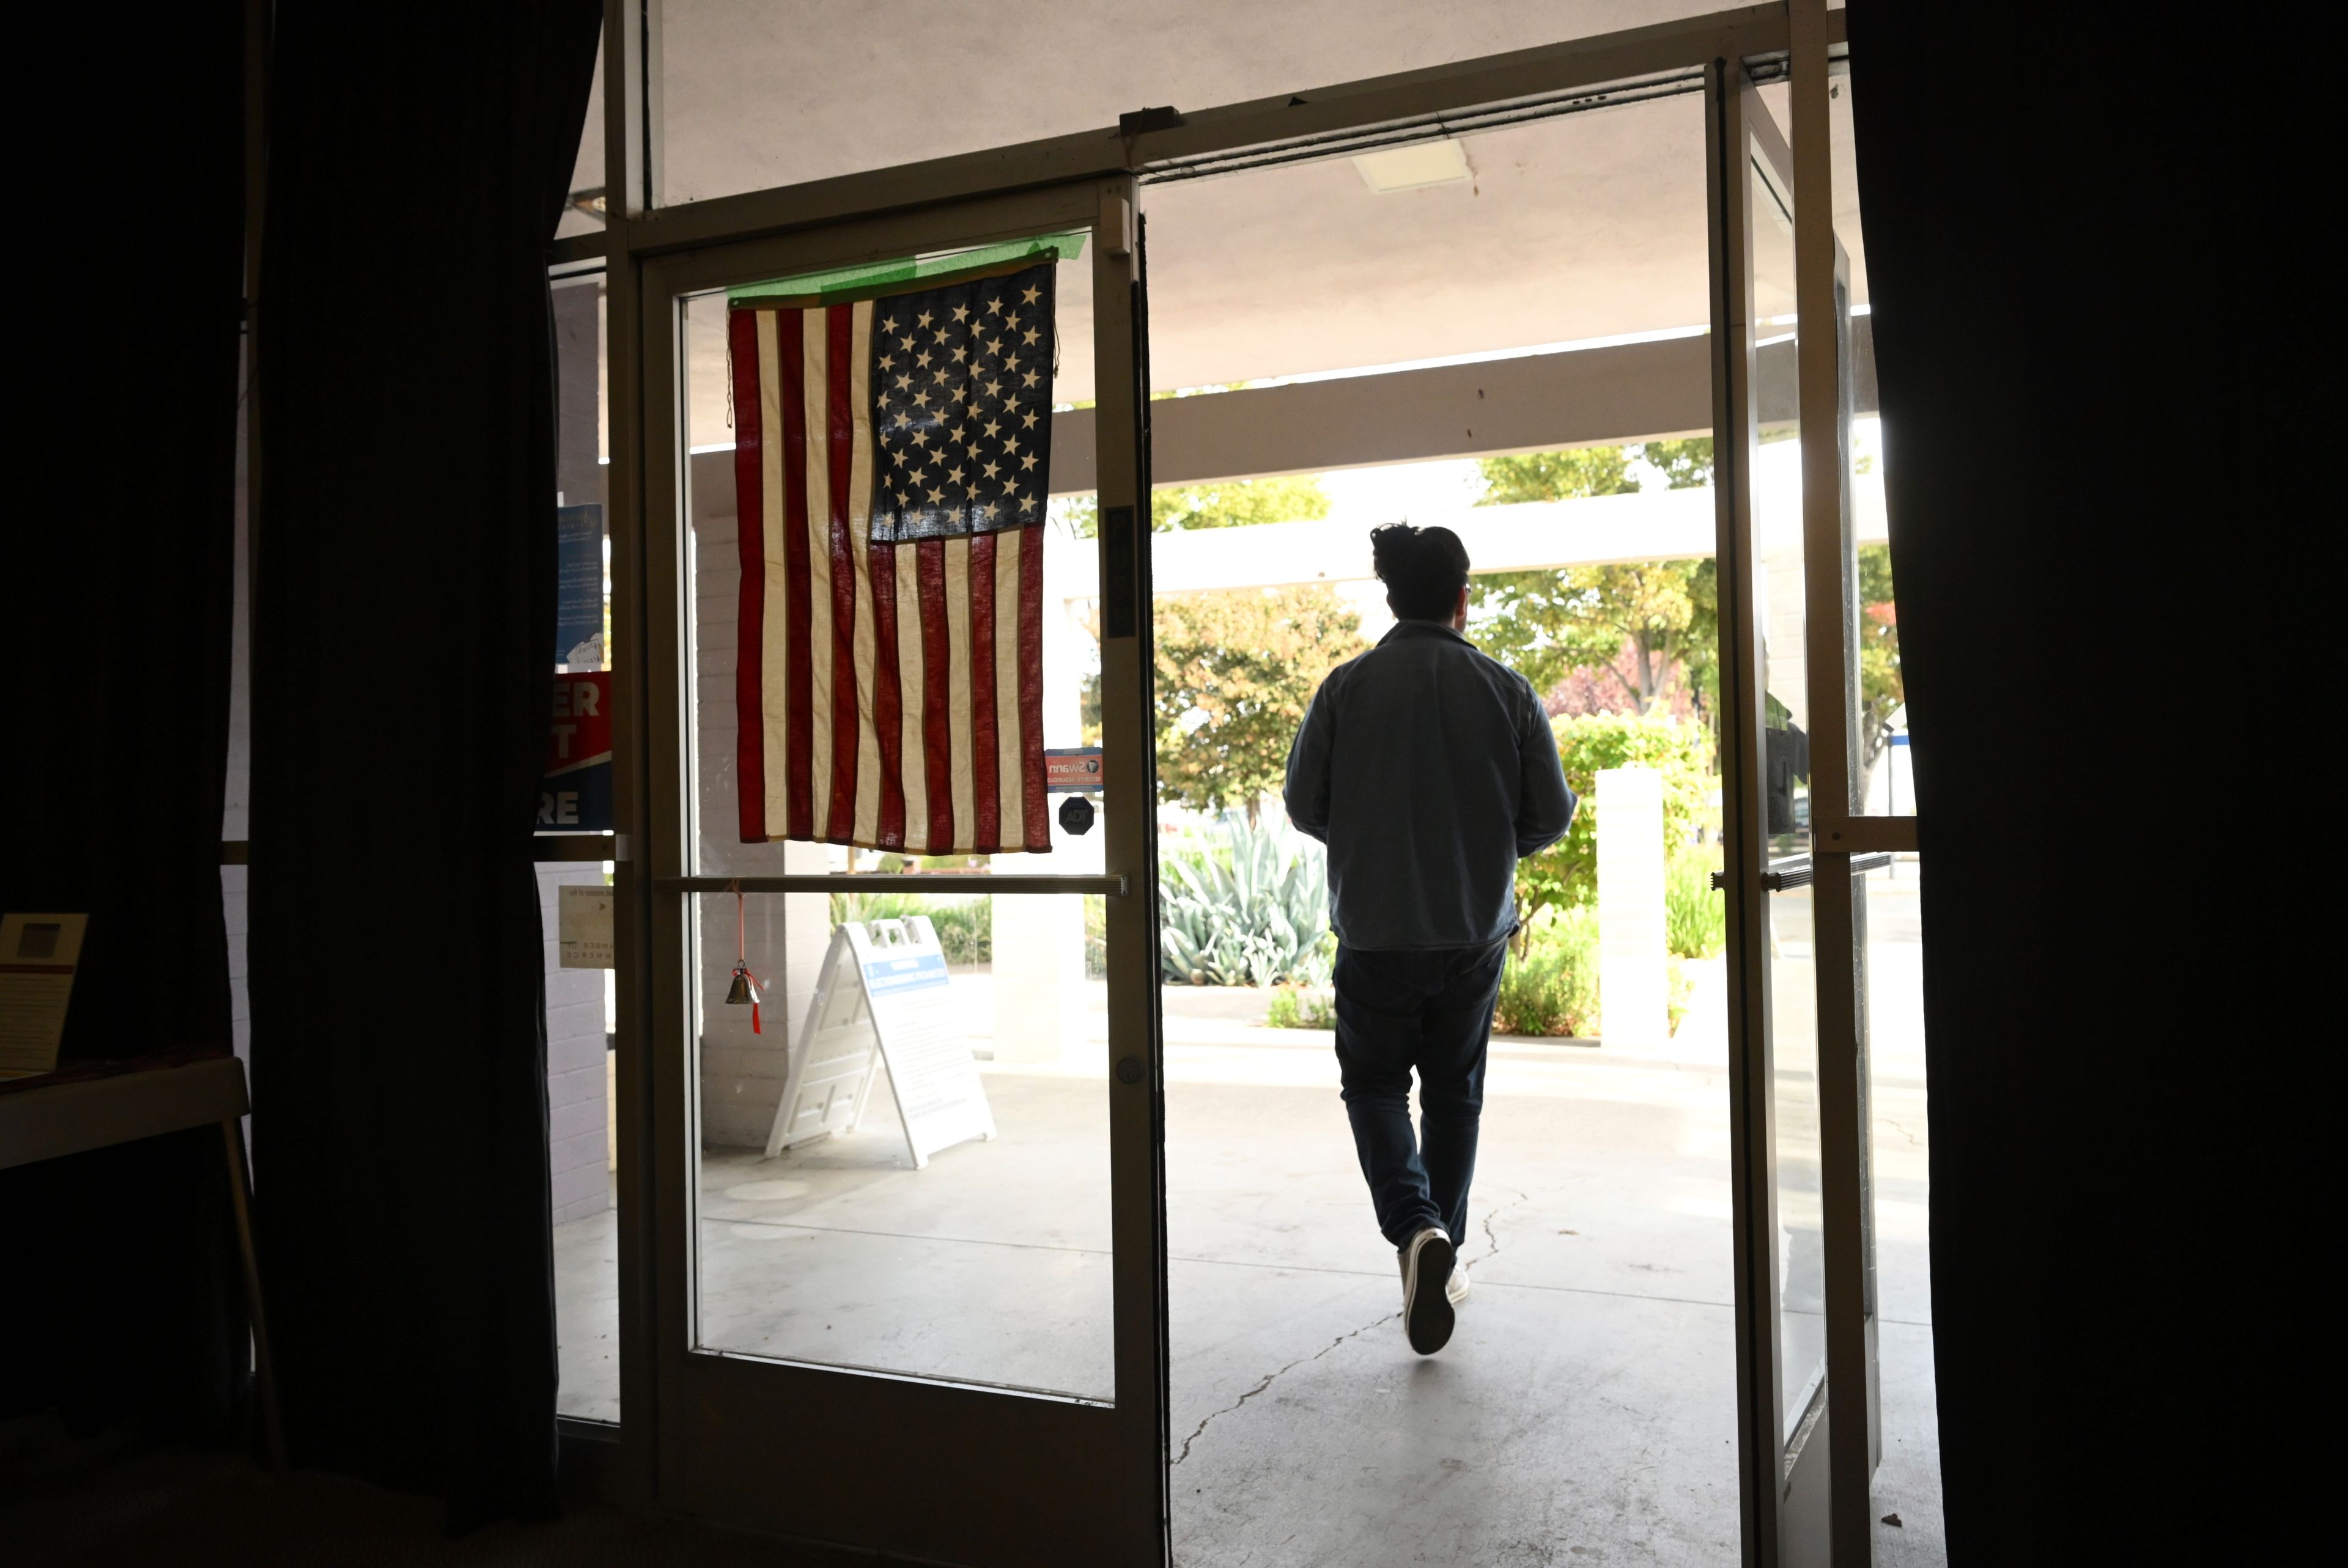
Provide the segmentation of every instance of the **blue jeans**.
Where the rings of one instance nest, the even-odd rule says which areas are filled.
[[[1439,1225],[1457,1244],[1463,1239],[1476,1156],[1489,1029],[1508,948],[1504,940],[1478,948],[1366,951],[1340,946],[1334,967],[1336,1047],[1346,1108],[1381,1233],[1398,1249],[1426,1225]],[[1414,1140],[1409,1101],[1412,1070],[1417,1072],[1422,1119],[1420,1136]]]

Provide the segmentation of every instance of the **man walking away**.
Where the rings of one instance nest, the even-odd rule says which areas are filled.
[[[1380,1230],[1399,1253],[1406,1337],[1416,1352],[1432,1354],[1447,1343],[1468,1283],[1456,1249],[1467,1225],[1490,1024],[1515,917],[1514,866],[1563,835],[1576,807],[1543,707],[1529,682],[1465,640],[1469,558],[1451,529],[1394,524],[1371,531],[1375,569],[1398,622],[1372,650],[1331,671],[1309,706],[1289,756],[1283,798],[1293,825],[1327,845],[1332,924],[1340,940],[1334,972],[1337,1050],[1344,1101]],[[1422,1136],[1414,1140],[1408,1094],[1414,1068],[1418,1074]]]

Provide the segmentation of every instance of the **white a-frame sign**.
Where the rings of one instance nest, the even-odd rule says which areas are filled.
[[[936,1151],[970,1139],[993,1139],[995,1129],[972,1051],[955,1021],[945,960],[930,919],[917,915],[904,919],[843,923],[834,929],[765,1152],[771,1158],[788,1147],[856,1129],[862,1118],[877,1063],[884,1063],[914,1165],[922,1168]]]

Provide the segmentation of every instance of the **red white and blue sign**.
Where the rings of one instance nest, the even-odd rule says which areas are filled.
[[[608,670],[554,674],[552,714],[536,828],[538,832],[608,832],[613,826],[611,709],[612,674]]]

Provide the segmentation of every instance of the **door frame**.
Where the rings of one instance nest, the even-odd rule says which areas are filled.
[[[1097,445],[1105,537],[1119,507],[1146,573],[1147,536],[1132,537],[1138,478],[1132,183],[1116,176],[695,249],[647,260],[641,272],[646,702],[652,798],[633,859],[650,874],[653,1350],[661,1395],[654,1419],[661,1496],[682,1512],[893,1554],[988,1563],[1045,1559],[1151,1563],[1163,1561],[1167,1405],[1162,1177],[1158,1155],[1154,813],[1117,807],[1149,798],[1147,662],[1136,654],[1135,574],[1125,572],[1126,632],[1103,638],[1104,873],[990,876],[994,897],[1104,895],[1108,920],[1110,1203],[1116,1391],[1107,1401],[738,1354],[695,1345],[699,1088],[693,1024],[691,899],[705,894],[905,890],[921,876],[701,876],[695,869],[688,506],[683,407],[685,296],[829,266],[1081,230],[1091,240]],[[1098,551],[1105,580],[1117,551]]]
[[[1829,100],[1833,34],[1826,0],[1789,0],[1789,116],[1798,318],[1831,323],[1831,332],[1801,332],[1797,344],[1802,466],[1807,660],[1812,743],[1813,943],[1816,956],[1818,1079],[1827,1341],[1826,1422],[1845,1440],[1828,1444],[1825,1531],[1828,1559],[1841,1568],[1871,1563],[1875,1522],[1871,1482],[1881,1451],[1866,948],[1866,872],[1892,854],[1919,848],[1915,815],[1865,815],[1860,799],[1856,564],[1849,483],[1854,398],[1849,261],[1835,228]]]
[[[1740,1403],[1741,1487],[1747,1563],[1866,1565],[1872,1556],[1871,1478],[1881,1455],[1867,1049],[1864,873],[1890,854],[1917,849],[1915,816],[1868,816],[1856,810],[1855,559],[1849,502],[1851,383],[1848,258],[1834,229],[1828,89],[1839,18],[1820,0],[1789,0],[1788,128],[1777,126],[1745,62],[1716,60],[1711,80],[1715,383],[1724,692],[1724,772]],[[1810,744],[1810,851],[1804,874],[1811,889],[1820,1192],[1826,1311],[1825,1378],[1789,1440],[1782,1422],[1773,1039],[1761,749],[1763,656],[1754,599],[1752,457],[1758,446],[1750,304],[1753,231],[1743,165],[1749,135],[1792,204],[1797,316],[1797,368],[1802,495],[1804,647]]]
[[[681,845],[657,841],[654,804],[683,787],[650,743],[675,725],[677,697],[645,657],[677,623],[673,527],[672,464],[655,460],[670,373],[644,359],[645,313],[695,253],[795,237],[925,232],[922,214],[1083,188],[1097,195],[1120,181],[1135,231],[1128,300],[1131,361],[1147,358],[1134,186],[1268,163],[1323,158],[1673,93],[1706,92],[1715,166],[1731,77],[1757,61],[1782,76],[1790,46],[1798,125],[1814,93],[1822,126],[1827,55],[1843,48],[1844,14],[1818,0],[1790,0],[1193,113],[1137,112],[1112,128],[675,206],[663,201],[659,0],[613,0],[605,9],[603,97],[607,212],[603,232],[556,243],[556,264],[603,258],[607,282],[607,400],[615,666],[618,1184],[623,1410],[616,1491],[637,1502],[686,1506],[692,1486],[661,1432],[705,1418],[683,1364],[664,1350],[659,1300],[684,1242],[662,1235],[656,1172],[675,1167],[683,1122],[654,1114],[683,1056],[654,1049],[681,978],[661,956],[683,951],[675,897],[657,885],[679,880]],[[1147,1118],[1148,1193],[1117,1192],[1117,1392],[1155,1387],[1154,1475],[1145,1485],[1158,1512],[1160,1560],[1167,1552],[1162,1113],[1155,989],[1111,1019],[1125,1039],[1147,1039],[1142,1094],[1117,1101],[1118,1138]],[[1843,1301],[1851,1231],[1852,1153],[1849,1126],[1822,1129],[1831,1320]],[[1740,1440],[1746,1562],[1778,1563],[1776,1484],[1785,1445]],[[1738,1225],[1739,1409],[1776,1409],[1776,1357],[1758,1355],[1745,1318],[1755,1304],[1746,1225]],[[1140,506],[1147,492],[1147,397],[1117,414],[1104,398],[1101,420],[1135,430],[1128,468],[1102,467],[1103,499],[1115,482]],[[1720,169],[1714,168],[1715,435],[1735,429],[1724,333]],[[1849,850],[1914,847],[1914,821],[1828,815],[1817,825],[1849,835]],[[1747,1183],[1755,1153],[1768,1157],[1766,1119],[1756,1140],[1744,1062],[1732,1092],[1734,1182]],[[1144,691],[1150,662],[1146,613],[1136,639],[1104,641],[1104,680]],[[1109,899],[1113,943],[1156,951],[1154,900]],[[1795,174],[1800,211],[1828,214],[1824,145],[1807,138]],[[1146,1261],[1158,1303],[1151,1343],[1128,1342],[1124,1307]],[[1800,384],[1804,429],[1827,428],[1805,338]],[[1735,464],[1722,440],[1723,580],[1727,581]],[[1152,865],[1155,842],[1121,845],[1113,827],[1107,845],[1114,865]],[[1758,764],[1723,744],[1725,799]],[[1148,603],[1148,530],[1137,528],[1137,593]],[[1727,896],[1733,951],[1745,897],[1732,876]],[[1152,771],[1144,710],[1133,765]],[[1116,289],[1103,287],[1096,241],[1096,311],[1107,310]],[[1127,781],[1112,771],[1110,788],[1150,792],[1147,772]],[[1797,234],[1797,264],[1808,291],[1813,251]],[[1822,1040],[1833,995],[1820,969]],[[1123,1449],[1125,1486],[1146,1489]],[[1813,680],[1823,618],[1811,616]],[[1866,1508],[1844,1487],[1839,1512]],[[1153,812],[1132,831],[1154,842]],[[1806,468],[1806,517],[1818,506]],[[1836,1115],[1821,1082],[1821,1119]]]
[[[1707,81],[1707,182],[1711,220],[1716,551],[1723,695],[1721,748],[1728,1021],[1735,1313],[1738,1369],[1738,1447],[1744,1561],[1756,1568],[1811,1563],[1798,1518],[1788,1528],[1798,1462],[1812,1450],[1827,1451],[1822,1389],[1789,1440],[1782,1416],[1785,1376],[1781,1347],[1773,976],[1765,794],[1763,626],[1756,599],[1753,459],[1759,446],[1749,147],[1756,136],[1776,137],[1745,63],[1725,57],[1713,61]],[[1815,1487],[1815,1469],[1797,1479]]]

